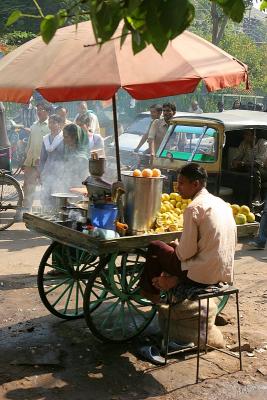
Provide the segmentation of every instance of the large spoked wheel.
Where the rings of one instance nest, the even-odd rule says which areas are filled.
[[[9,228],[16,220],[16,215],[19,210],[22,206],[23,198],[23,194],[22,190],[18,181],[9,175],[4,174],[0,176],[0,231]]]
[[[89,254],[88,252],[66,246],[55,242],[49,246],[41,260],[38,272],[38,281],[37,279],[39,294],[41,299],[46,308],[53,314],[58,317],[69,320],[83,317],[83,298],[86,284],[92,273],[100,263],[100,257]]]
[[[98,268],[89,279],[86,288],[84,298],[84,312],[87,324],[94,335],[102,341],[122,342],[133,338],[141,333],[153,319],[156,312],[156,307],[149,301],[140,296],[138,286],[145,259],[143,251],[137,250],[135,254],[113,254],[108,264],[102,269]]]

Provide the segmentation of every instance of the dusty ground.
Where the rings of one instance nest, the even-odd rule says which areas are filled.
[[[240,297],[244,372],[237,372],[238,361],[213,351],[201,361],[200,375],[204,382],[194,386],[196,358],[173,360],[165,367],[155,367],[136,358],[136,349],[145,339],[145,335],[133,342],[117,346],[99,343],[91,334],[83,319],[72,322],[64,322],[49,314],[40,301],[36,286],[36,277],[39,261],[49,243],[48,239],[41,237],[25,229],[23,223],[19,223],[8,230],[0,233],[0,324],[1,328],[0,355],[0,399],[35,400],[56,400],[65,399],[80,400],[103,399],[118,400],[139,399],[178,400],[189,399],[230,400],[245,399],[262,400],[267,398],[267,261],[260,258],[267,255],[267,251],[245,251],[240,243],[236,255],[236,284],[241,290]],[[225,309],[225,316],[231,322],[221,328],[228,344],[234,345],[236,331],[234,302],[232,299]]]

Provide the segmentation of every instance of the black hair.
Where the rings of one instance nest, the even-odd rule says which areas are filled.
[[[176,105],[173,103],[164,103],[162,107],[163,108],[167,108],[167,107],[171,109],[175,114],[176,110]]]
[[[72,123],[71,124],[65,125],[64,129],[63,127],[63,132],[67,133],[68,136],[72,137],[75,141],[77,144],[78,140],[78,129],[80,129],[76,124]]]
[[[49,120],[53,120],[55,122],[59,124],[62,124],[64,122],[60,116],[56,114],[53,114],[49,116]]]
[[[179,173],[183,176],[185,177],[191,182],[198,180],[204,185],[206,185],[207,180],[208,176],[207,171],[197,163],[189,163],[182,167]]]
[[[264,106],[263,103],[256,103],[255,110],[258,111],[263,111],[264,110]]]
[[[76,122],[79,123],[84,124],[88,126],[90,125],[91,121],[91,119],[89,115],[87,114],[83,114],[85,115],[78,115],[77,119],[76,117]]]
[[[154,110],[158,111],[162,112],[162,106],[159,104],[154,104],[150,106],[150,109],[156,109]]]
[[[56,113],[61,110],[63,109],[67,111],[65,112],[68,112],[67,108],[61,105],[60,105],[56,107],[55,110]]]
[[[53,108],[52,109],[52,105],[46,102],[42,101],[38,102],[37,101],[36,107],[41,107],[49,114],[50,114]]]

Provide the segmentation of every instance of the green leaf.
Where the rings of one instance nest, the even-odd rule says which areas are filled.
[[[267,1],[265,0],[263,1],[262,2],[260,6],[260,10],[262,11],[267,10]]]
[[[245,10],[245,5],[243,1],[244,0],[210,0],[218,4],[222,8],[224,13],[230,17],[233,21],[237,22],[241,22],[244,16]]]
[[[141,51],[146,47],[146,45],[145,41],[144,41],[139,33],[140,32],[135,31],[133,32],[132,33],[132,45],[133,53],[136,54]]]
[[[57,16],[55,15],[48,15],[42,20],[41,24],[40,29],[42,37],[45,43],[48,44],[54,36],[59,26],[59,20]]]
[[[192,4],[187,0],[182,1],[177,8],[177,0],[167,0],[167,6],[162,8],[160,19],[160,23],[164,30],[164,34],[168,39],[172,39],[183,32],[187,28],[189,27],[194,18],[195,14],[195,10]]]
[[[23,14],[18,10],[16,10],[11,13],[11,14],[8,18],[6,24],[6,26],[9,26],[15,23],[18,19],[22,17]]]

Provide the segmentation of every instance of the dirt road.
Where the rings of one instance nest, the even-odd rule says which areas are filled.
[[[267,261],[260,258],[267,255],[267,250],[245,251],[242,243],[237,246],[235,275],[236,285],[241,290],[240,297],[244,372],[237,372],[238,361],[216,352],[211,352],[201,362],[200,375],[204,382],[194,386],[196,362],[196,358],[173,360],[165,367],[157,367],[136,358],[136,349],[146,340],[147,332],[133,342],[115,346],[98,342],[91,334],[83,319],[64,322],[49,314],[40,301],[36,286],[36,277],[39,261],[49,243],[49,240],[25,229],[24,224],[20,222],[8,230],[0,233],[0,324],[1,328],[0,345],[0,399],[25,400],[92,400],[106,400],[156,399],[160,400],[187,399],[231,400],[244,399],[262,400],[267,398]],[[225,318],[229,320],[228,324],[220,328],[229,345],[234,346],[236,329],[234,300],[231,300],[225,309]]]

